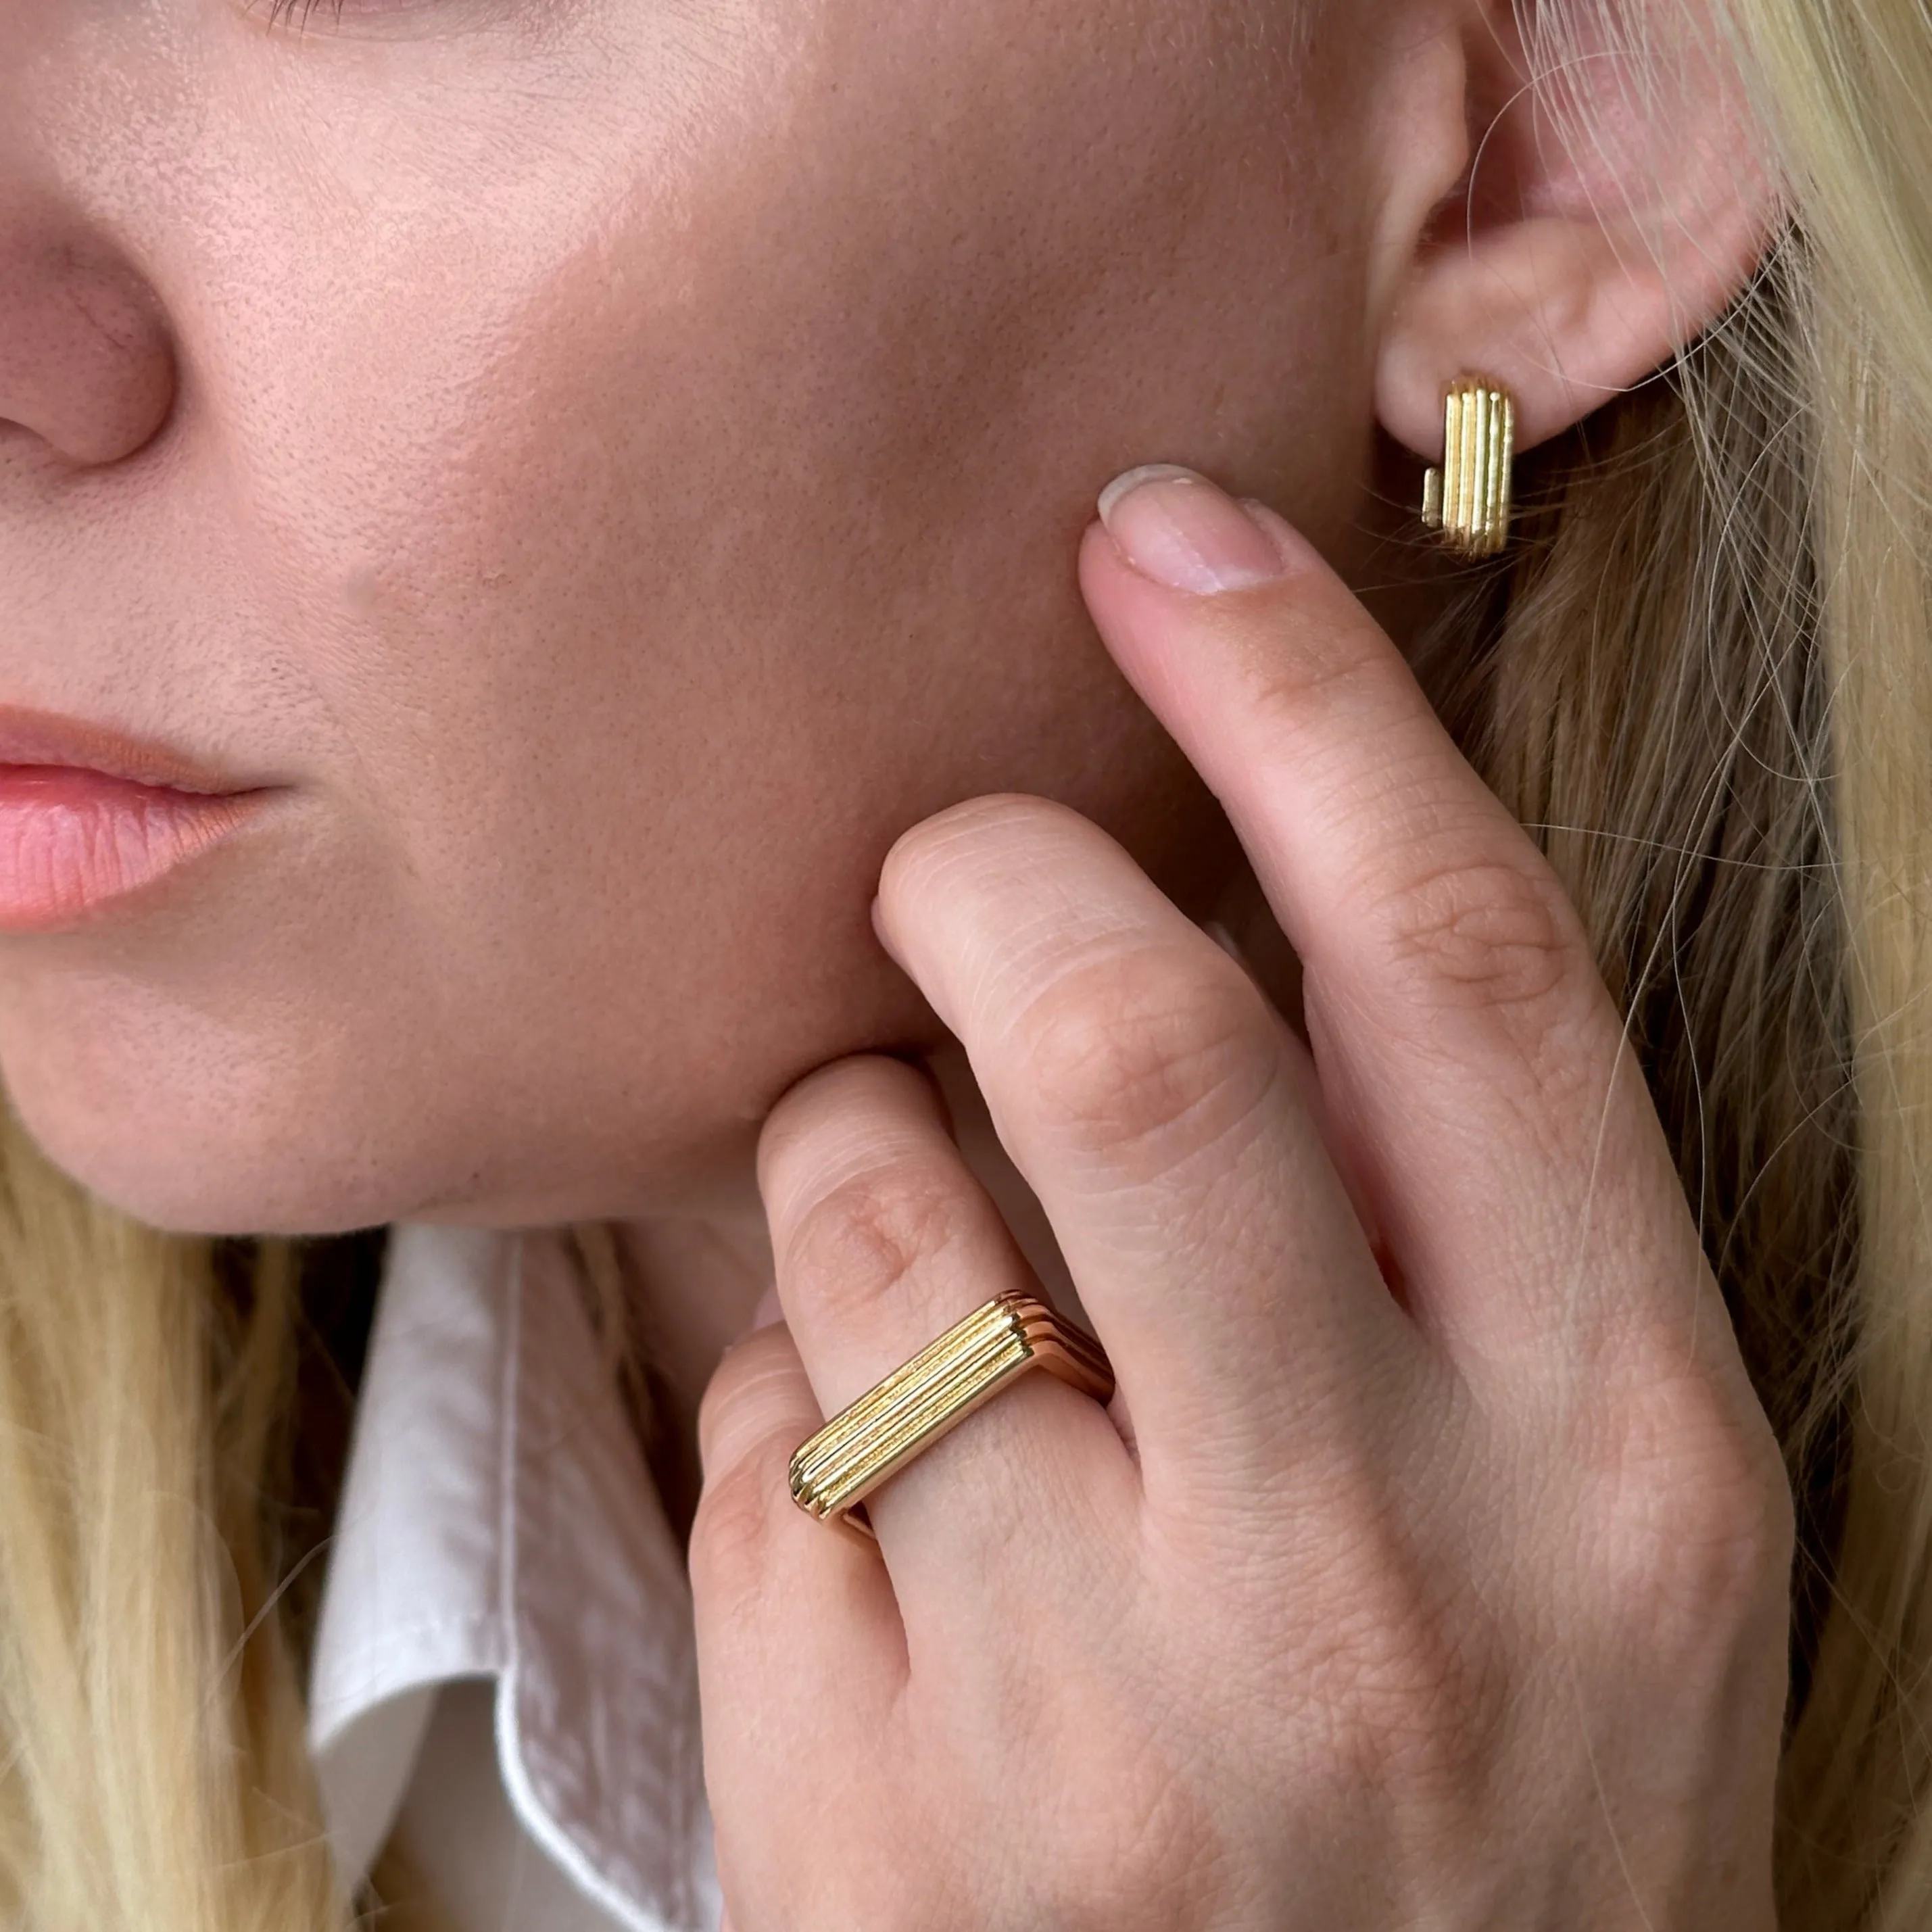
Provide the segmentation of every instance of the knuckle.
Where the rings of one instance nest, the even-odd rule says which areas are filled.
[[[1066,974],[1038,995],[1022,1017],[1019,1044],[1033,1105],[1049,1131],[1088,1150],[1157,1172],[1223,1141],[1255,1114],[1280,1076],[1280,1046],[1275,1022],[1252,985],[1232,963],[1142,947]]]
[[[786,1244],[782,1262],[794,1288],[832,1317],[863,1316],[969,1233],[972,1207],[957,1184],[916,1159],[906,1158],[848,1176],[808,1206],[800,1215]]]
[[[1556,878],[1526,859],[1443,863],[1403,880],[1382,903],[1382,938],[1399,969],[1408,970],[1423,998],[1430,1005],[1497,1014],[1532,1036],[1556,1015],[1582,969],[1594,973],[1578,921]]]
[[[704,1484],[693,1522],[688,1549],[689,1574],[694,1597],[725,1606],[744,1601],[757,1593],[767,1570],[772,1513],[781,1501],[791,1507],[784,1481],[784,1462],[789,1453],[772,1442],[760,1452],[742,1457]]]
[[[1776,1443],[1762,1414],[1706,1376],[1689,1372],[1653,1382],[1630,1402],[1616,1453],[1614,1502],[1608,1516],[1606,1600],[1617,1610],[1652,1619],[1652,1628],[1696,1644],[1703,1635],[1726,1642],[1739,1624],[1784,1601],[1795,1535],[1792,1496]]]

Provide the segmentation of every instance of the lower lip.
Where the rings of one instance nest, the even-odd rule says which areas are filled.
[[[243,821],[261,794],[200,794],[128,781],[76,767],[0,764],[0,932],[46,932],[75,922],[94,909],[154,884],[218,843]]]

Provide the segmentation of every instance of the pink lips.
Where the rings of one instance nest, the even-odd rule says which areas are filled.
[[[227,780],[164,746],[130,738],[97,726],[0,705],[0,932],[46,932],[73,923],[98,906],[154,883],[219,842],[249,816],[266,792]]]

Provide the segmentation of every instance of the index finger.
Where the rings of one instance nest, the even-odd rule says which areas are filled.
[[[1426,1316],[1511,1353],[1556,1312],[1574,1322],[1582,1256],[1636,1241],[1663,1246],[1619,1278],[1652,1281],[1675,1317],[1690,1316],[1704,1280],[1694,1230],[1655,1116],[1579,920],[1546,860],[1459,752],[1396,648],[1310,545],[1270,511],[1238,505],[1187,472],[1154,470],[1136,488],[1110,491],[1082,552],[1082,589],[1112,655],[1221,800],[1305,971],[1304,998],[1324,1092],[1370,1154],[1387,1234]]]

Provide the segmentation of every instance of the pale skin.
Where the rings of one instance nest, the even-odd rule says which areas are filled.
[[[1790,1504],[1636,1070],[1554,880],[1437,725],[1402,657],[1435,587],[1388,590],[1387,544],[1464,369],[1508,383],[1526,445],[1570,425],[1715,316],[1750,272],[1774,215],[1719,74],[1681,50],[1624,100],[1610,58],[1577,64],[1605,111],[1580,152],[1552,137],[1502,13],[1470,0],[617,4],[617,0],[353,0],[300,34],[233,0],[0,0],[0,698],[164,739],[274,794],[272,811],[192,867],[65,930],[0,939],[0,1069],[34,1133],[84,1183],[164,1226],[320,1232],[392,1220],[626,1222],[679,1405],[703,1412],[704,1492],[692,1538],[711,1790],[732,1932],[1016,1928],[1768,1928]],[[806,1520],[784,1494],[784,1458],[815,1422],[1028,1267],[962,1162],[918,1062],[958,1046],[1064,1268],[1120,1374],[1111,1412],[1037,1377],[999,1400],[873,1499],[876,1547]],[[1301,966],[1261,987],[1198,925],[1251,871]],[[1154,459],[1213,475],[1152,483],[1092,514],[1109,476]],[[772,1284],[784,1316],[717,1360]]]
[[[1130,495],[1082,550],[1088,600],[1120,664],[1224,800],[1300,960],[1312,1054],[1248,976],[1090,824],[1035,799],[976,800],[910,832],[887,860],[878,905],[881,936],[965,1046],[1004,1142],[1043,1202],[1120,1379],[1112,1412],[1037,1376],[971,1419],[871,1499],[878,1546],[830,1532],[791,1502],[785,1463],[802,1436],[992,1291],[1036,1286],[918,1074],[890,1060],[852,1059],[802,1082],[767,1122],[760,1162],[784,1315],[727,1356],[703,1416],[706,1485],[692,1546],[721,1856],[734,1928],[1769,1927],[1771,1786],[1782,1709],[1790,1516],[1776,1450],[1745,1377],[1648,1102],[1572,913],[1539,854],[1459,758],[1390,642],[1287,525],[1179,481]],[[1203,592],[1202,558],[1220,561],[1234,589]]]

